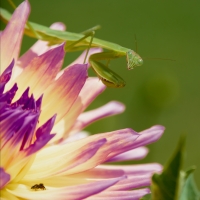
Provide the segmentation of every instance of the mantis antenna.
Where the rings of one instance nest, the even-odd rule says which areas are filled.
[[[136,66],[141,66],[143,63],[143,61],[141,57],[136,53],[137,52],[138,52],[137,40],[136,39],[136,34],[134,35],[135,39],[135,41],[136,51],[135,53],[132,49],[131,51],[131,49],[127,51],[126,55],[127,65],[128,70],[134,69]]]
[[[147,60],[145,59],[150,60],[163,60],[176,61],[174,59],[162,58],[148,58],[147,57],[143,58],[143,59]],[[135,42],[136,52],[138,52],[138,48],[137,41],[136,34],[134,34]]]
[[[136,53],[137,51],[138,53],[138,48],[137,41],[136,34],[134,34],[135,40]]]

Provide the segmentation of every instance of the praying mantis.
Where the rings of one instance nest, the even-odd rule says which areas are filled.
[[[65,47],[65,52],[77,51],[87,49],[89,50],[90,47],[100,47],[107,50],[106,52],[97,53],[90,56],[89,61],[91,67],[102,82],[108,87],[117,88],[124,87],[126,83],[120,76],[103,63],[101,61],[105,60],[109,62],[110,60],[125,56],[127,61],[127,67],[129,70],[133,69],[137,66],[141,66],[143,63],[142,59],[137,53],[130,49],[121,46],[117,44],[102,40],[94,37],[94,33],[95,27],[81,34],[64,31],[53,30],[48,27],[31,22],[28,22],[25,28],[25,34],[31,37],[33,37],[41,40],[48,41],[50,45],[57,44],[67,41]],[[0,16],[3,21],[8,22],[11,17],[11,15],[7,10],[0,8]],[[86,54],[87,57],[88,50]]]

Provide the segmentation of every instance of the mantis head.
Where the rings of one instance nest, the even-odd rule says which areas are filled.
[[[136,53],[132,50],[128,50],[126,54],[127,64],[127,66],[129,70],[134,69],[134,67],[139,66],[141,66],[143,63],[143,61],[141,57]]]

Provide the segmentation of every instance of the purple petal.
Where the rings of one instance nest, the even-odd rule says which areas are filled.
[[[36,139],[36,142],[35,140],[34,144],[31,145],[27,148],[22,151],[25,153],[25,156],[28,156],[33,154],[43,148],[55,135],[56,134],[45,134]]]
[[[43,95],[42,95],[37,99],[36,104],[37,111],[41,111],[41,107],[42,103]]]
[[[13,84],[15,85],[9,90],[5,93],[1,95],[0,96],[0,102],[6,102],[7,104],[11,104],[12,101],[18,89],[17,84]]]
[[[32,141],[33,136],[36,126],[38,122],[39,114],[29,114],[29,116],[25,118],[24,122],[22,126],[19,130],[16,135],[18,135],[18,137],[16,141],[14,141],[18,143],[21,139],[22,141],[22,142],[20,150],[27,148],[31,143]]]
[[[55,121],[56,115],[53,116],[53,117],[49,119],[46,123],[39,128],[37,129],[36,134],[36,139],[34,143],[24,150],[24,151],[26,155],[30,155],[36,152],[46,145],[55,135],[56,134],[50,134],[51,131]]]
[[[2,94],[4,90],[5,85],[10,79],[12,74],[12,70],[14,65],[14,58],[8,67],[7,67],[1,75],[0,78],[0,94]]]
[[[23,107],[25,103],[29,100],[29,94],[28,96],[29,92],[29,88],[30,90],[29,86],[23,93],[19,99],[11,105],[14,107],[22,106]]]
[[[24,111],[20,108],[12,109],[7,106],[7,108],[6,106],[1,114],[1,139],[3,139],[3,142],[7,143],[6,142],[13,136],[13,134],[18,132],[22,127],[24,122],[26,118],[31,113],[28,111]],[[2,146],[4,145],[3,143]],[[13,123],[10,123],[11,122]]]
[[[18,100],[11,104],[12,107],[17,107],[21,106],[23,108],[21,109],[28,110],[32,110],[33,112],[40,113],[40,107],[42,102],[42,98],[43,94],[36,102],[35,99],[33,96],[33,93],[29,98],[28,92],[29,94],[29,87],[28,87],[21,96]]]
[[[5,109],[1,116],[2,120],[1,121],[1,126],[2,132],[1,130],[2,147],[9,141],[8,145],[12,145],[13,147],[17,146],[16,150],[22,149],[28,145],[30,145],[33,135],[38,120],[39,114],[33,113],[32,111],[24,110],[23,110],[19,107],[13,109],[11,108],[5,108]]]
[[[0,190],[4,188],[4,187],[10,180],[10,175],[4,171],[4,169],[0,167]]]
[[[38,138],[42,136],[44,134],[49,134],[51,131],[53,127],[56,117],[56,115],[53,116],[53,117],[49,119],[46,123],[39,128],[37,129],[36,134],[37,139]]]
[[[27,100],[23,107],[23,109],[28,110],[34,110],[35,112],[36,108],[36,104],[35,100],[33,96],[33,93],[30,98],[29,97],[28,102]]]

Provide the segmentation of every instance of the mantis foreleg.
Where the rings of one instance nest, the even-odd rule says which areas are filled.
[[[108,62],[112,59],[123,56],[123,55],[118,52],[110,51],[108,52],[104,52],[91,55],[89,59],[89,63],[90,63],[92,68],[97,75],[100,79],[106,86],[115,88],[118,87],[124,87],[126,83],[125,82],[122,78],[113,71],[110,69],[105,65],[102,63],[98,61],[103,60],[108,60]]]
[[[106,86],[115,88],[120,87],[124,87],[126,83],[125,82],[120,76],[103,64],[97,61],[91,60],[89,60],[90,63],[92,68],[97,75],[100,79]]]

